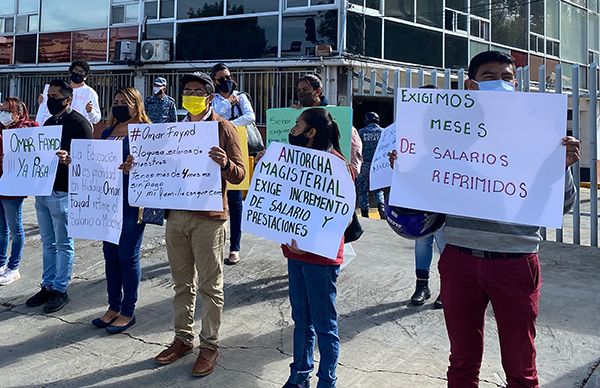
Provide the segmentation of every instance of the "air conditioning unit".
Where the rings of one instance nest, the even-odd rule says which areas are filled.
[[[114,56],[113,60],[118,62],[122,61],[124,62],[131,61],[135,61],[138,56],[138,41],[128,41],[124,40],[122,41],[117,41],[116,44]]]
[[[141,42],[141,54],[140,59],[144,62],[168,62],[170,59],[170,49],[171,45],[169,40],[147,40]]]

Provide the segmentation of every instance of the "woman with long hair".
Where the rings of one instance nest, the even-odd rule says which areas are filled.
[[[103,242],[103,249],[107,282],[108,304],[108,309],[103,316],[93,320],[92,324],[99,328],[105,328],[109,333],[114,334],[122,332],[133,325],[136,321],[134,312],[141,276],[140,252],[145,224],[138,224],[138,208],[129,206],[127,193],[128,181],[128,175],[124,174],[123,189],[124,194],[122,231],[118,245],[108,242]],[[138,90],[132,87],[123,87],[115,93],[108,127],[101,135],[102,139],[121,141],[123,145],[123,152],[124,158],[130,154],[128,136],[128,124],[151,123],[145,111],[143,99]]]
[[[22,219],[22,207],[25,197],[18,197],[0,196],[0,285],[7,285],[22,278],[18,269],[24,247],[25,237]],[[19,98],[11,97],[5,100],[0,106],[0,126],[1,130],[29,127],[38,127],[38,123],[29,119],[28,111],[26,106]],[[0,135],[0,155],[3,156],[2,141],[2,135]],[[8,248],[10,239],[12,242],[10,256],[8,256]],[[2,174],[2,164],[0,158],[0,177]]]
[[[289,297],[292,310],[292,318],[295,322],[293,340],[293,361],[290,365],[290,376],[283,388],[309,388],[310,373],[314,366],[313,354],[316,334],[320,353],[320,360],[317,375],[319,380],[317,387],[336,387],[336,369],[340,345],[336,307],[337,279],[343,259],[344,237],[340,242],[331,242],[339,247],[336,259],[332,260],[312,253],[301,251],[294,240],[289,244],[282,245],[283,254],[288,260]],[[344,160],[339,142],[340,133],[337,125],[328,111],[322,108],[311,108],[301,113],[289,135],[289,144],[331,153]],[[349,168],[350,173],[353,174],[353,169]]]

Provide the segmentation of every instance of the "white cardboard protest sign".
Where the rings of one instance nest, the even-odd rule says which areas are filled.
[[[134,166],[131,172],[128,191],[129,205],[165,209],[222,211],[223,207],[220,166],[208,156],[209,149],[219,146],[218,125],[216,121],[167,123],[157,124],[130,124],[128,128],[131,154],[134,158]]]
[[[344,160],[330,153],[274,142],[272,142],[255,168],[248,194],[245,201],[242,219],[242,230],[280,243],[291,243],[292,239],[296,240],[299,249],[332,259],[336,258],[343,234],[351,219],[355,203],[355,191],[353,182]]]
[[[369,190],[373,191],[374,190],[385,188],[390,186],[392,181],[392,170],[390,167],[388,153],[395,149],[396,141],[396,128],[394,123],[384,129],[378,142],[377,146],[371,165],[369,173]]]
[[[38,110],[36,116],[36,122],[42,125],[44,124],[46,120],[52,116],[49,112],[47,106],[47,97],[49,86],[49,84],[45,84],[44,87],[42,94],[42,101],[39,105]]]
[[[118,245],[123,225],[123,176],[122,171],[118,169],[123,160],[122,141],[73,139],[71,143],[71,163],[69,167],[69,196],[68,229],[70,237],[106,241]]]
[[[6,129],[2,131],[3,150],[4,154],[3,161],[3,174],[0,180],[0,195],[15,196],[25,196],[34,195],[47,196],[52,193],[58,165],[58,158],[56,154],[60,147],[62,132],[62,126],[48,126],[44,127],[37,127],[13,129]]]
[[[390,201],[392,205],[483,219],[537,226],[562,227],[563,213],[566,148],[560,144],[566,133],[567,95],[550,94],[418,89],[399,89],[397,102],[396,139],[398,158],[394,168]]]

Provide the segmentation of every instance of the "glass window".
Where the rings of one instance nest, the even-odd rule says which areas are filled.
[[[470,41],[470,54],[471,58],[478,54],[482,52],[489,51],[489,45],[487,44],[475,41]]]
[[[73,32],[73,37],[72,60],[77,60],[100,61],[104,62],[108,59],[106,57],[107,33],[107,29],[97,29],[99,30],[77,31]]]
[[[366,0],[365,5],[368,9],[369,8],[377,10],[380,10],[380,0]]]
[[[586,41],[587,35],[586,24],[587,18],[586,11],[572,5],[565,3],[561,3],[561,28],[560,32],[562,41],[569,43],[562,46],[561,54],[561,58],[571,61],[582,63],[586,63],[587,59],[587,52]]]
[[[160,7],[160,17],[163,18],[173,18],[174,16],[174,0],[161,0]]]
[[[12,17],[8,18],[5,18],[4,21],[4,33],[14,33],[14,18]]]
[[[79,29],[86,29],[107,27],[108,23],[109,4],[109,0],[42,0],[41,9],[41,31],[61,31]],[[74,12],[74,10],[80,10],[80,12]],[[85,12],[85,16],[81,15]]]
[[[397,1],[386,1],[385,6],[384,15],[390,17],[394,17],[410,21],[414,21],[415,14],[414,9],[414,0],[399,0]]]
[[[18,16],[17,17],[17,24],[16,33],[23,33],[28,32],[28,25],[29,19],[28,15],[20,15]]]
[[[364,0],[350,0],[348,1],[352,4],[355,4],[360,6],[364,6]]]
[[[30,35],[21,35],[15,37],[14,64],[32,64],[36,62],[37,42],[37,34],[32,34]]]
[[[65,32],[63,33],[58,33],[40,34],[39,39],[39,48],[38,63],[66,63],[71,62],[71,32]]]
[[[173,40],[173,23],[164,23],[160,24],[148,24],[146,33],[147,35],[147,39],[162,39]]]
[[[315,45],[324,44],[332,46],[333,50],[337,50],[337,42],[338,22],[337,11],[323,11],[316,14],[304,16],[284,17],[282,27],[282,56],[293,56],[314,55],[311,50],[313,50]]]
[[[177,15],[178,19],[186,19],[216,16],[224,16],[224,4],[223,0],[179,0],[177,3]]]
[[[6,0],[8,1],[4,1],[0,2],[0,15],[11,15],[15,13],[15,7],[14,0]]]
[[[308,1],[306,0],[287,0],[287,7],[297,7],[308,6]]]
[[[0,34],[4,33],[4,18],[0,18]],[[2,40],[2,38],[0,38],[0,43]]]
[[[599,22],[599,14],[589,12],[589,24],[588,39],[589,49],[598,51],[600,49],[599,44],[600,35]]]
[[[125,21],[125,7],[123,6],[114,6],[112,7],[111,18],[111,24],[115,24],[124,23]]]
[[[468,40],[465,38],[455,36],[447,34],[445,44],[445,67],[454,69],[467,68],[468,66]]]
[[[446,7],[449,8],[464,12],[467,12],[467,0],[446,0]]]
[[[531,31],[543,35],[544,33],[544,1],[530,2],[530,14],[531,12],[530,21],[530,25]]]
[[[381,58],[382,54],[381,48],[382,40],[382,18],[366,16],[352,12],[348,12],[347,44],[347,51],[357,54],[373,57]],[[363,37],[363,30],[365,33]]]
[[[442,28],[443,14],[443,10],[440,5],[439,0],[418,0],[417,3],[417,22],[427,25],[438,27]]]
[[[39,0],[18,0],[18,13],[20,14],[27,13],[38,12],[38,8]]]
[[[528,44],[528,36],[527,31],[528,27],[527,6],[528,3],[517,2],[503,7],[492,7],[491,25],[492,29],[491,34],[492,41],[509,46],[526,49]]]
[[[556,39],[559,39],[559,28],[560,0],[546,0],[546,36]]]
[[[228,0],[227,5],[227,13],[231,15],[234,14],[244,14],[261,12],[278,11],[279,7],[279,0]]]
[[[125,22],[128,23],[137,23],[138,21],[138,15],[139,5],[137,4],[130,4],[125,6]]]
[[[13,63],[12,59],[13,51],[13,38],[14,37],[11,36],[7,37],[3,37],[1,41],[0,48],[0,64],[11,64]]]
[[[152,2],[146,2],[144,5],[144,16],[148,18],[153,20],[158,18],[158,4],[157,0]]]
[[[488,19],[490,18],[490,0],[471,0],[471,6],[470,10],[471,14],[479,16]]]
[[[442,67],[442,33],[402,24],[386,21],[385,26],[384,49],[384,58],[387,59],[417,64]],[[414,42],[419,42],[419,44],[414,44]]]
[[[265,16],[236,19],[189,23],[182,23],[177,26],[177,51],[176,56],[177,60],[219,59],[275,57],[277,53],[278,27],[278,16]],[[227,44],[223,44],[223,37],[227,37]]]
[[[334,4],[335,0],[310,0],[310,5],[321,5],[330,4]]]
[[[37,32],[38,30],[38,20],[39,22],[38,14],[28,15],[28,31],[31,32]]]

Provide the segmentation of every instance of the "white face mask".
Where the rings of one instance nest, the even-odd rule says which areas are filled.
[[[13,123],[13,116],[11,112],[2,111],[1,113],[0,111],[0,123],[6,127]]]
[[[161,94],[162,90],[162,87],[153,87],[153,94],[158,95],[156,94]]]

